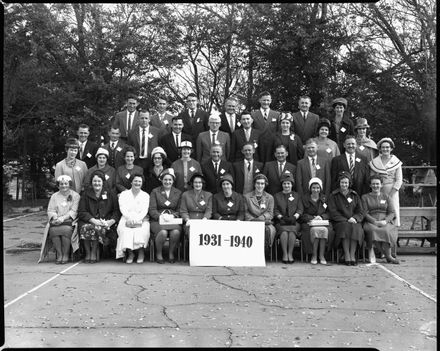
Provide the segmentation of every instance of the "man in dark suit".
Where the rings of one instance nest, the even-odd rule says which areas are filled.
[[[211,148],[211,157],[201,165],[202,170],[206,180],[205,190],[214,194],[218,192],[218,181],[220,177],[227,173],[231,174],[234,178],[234,174],[232,164],[226,161],[221,159],[222,153],[222,149],[220,145],[212,145]]]
[[[128,137],[128,144],[133,146],[136,150],[135,164],[138,165],[144,169],[144,173],[145,175],[152,161],[151,158],[151,152],[154,148],[158,146],[158,137],[159,131],[157,128],[150,126],[149,121],[149,110],[140,110],[138,117],[138,123],[137,127],[131,130]]]
[[[228,98],[225,103],[225,111],[219,115],[221,119],[220,131],[226,132],[231,137],[235,130],[237,130],[241,125],[241,124],[237,117],[237,100],[233,98]]]
[[[315,140],[310,138],[306,143],[306,156],[297,162],[296,177],[296,185],[297,191],[300,196],[309,193],[309,182],[311,178],[318,177],[322,182],[323,189],[321,189],[321,193],[326,195],[327,200],[330,193],[331,183],[330,162],[328,159],[318,156],[317,155],[318,146]]]
[[[296,176],[296,166],[286,161],[288,154],[285,146],[281,144],[275,148],[275,155],[276,161],[270,161],[265,164],[263,169],[263,173],[268,178],[269,184],[266,191],[272,195],[278,192],[282,191],[281,177],[286,174],[290,174],[294,180]]]
[[[254,159],[255,150],[253,142],[248,142],[243,145],[241,152],[245,159],[233,163],[233,167],[235,176],[235,191],[242,194],[245,194],[254,190],[254,186],[253,181],[255,175],[262,172],[263,168],[263,164],[255,160]]]
[[[179,151],[179,147],[182,141],[192,141],[192,137],[190,135],[182,133],[183,125],[183,119],[179,116],[174,116],[171,121],[172,128],[171,132],[162,136],[159,140],[159,145],[164,149],[167,154],[167,158],[172,162],[176,161],[180,156]]]
[[[247,143],[253,143],[255,151],[253,158],[258,161],[260,160],[260,155],[259,157],[260,149],[259,147],[261,131],[254,128],[252,128],[253,120],[251,113],[247,111],[243,111],[241,115],[240,120],[241,128],[236,129],[232,135],[231,140],[231,148],[230,161],[235,162],[243,159],[244,157],[242,151],[243,146]]]
[[[300,137],[303,142],[306,142],[310,138],[315,137],[319,120],[319,116],[309,111],[311,104],[311,98],[307,96],[301,96],[298,103],[298,106],[300,110],[292,115],[293,119],[293,131]]]
[[[197,108],[198,98],[194,93],[189,93],[186,99],[187,108],[179,114],[183,121],[184,125],[183,129],[183,133],[191,135],[193,145],[197,145],[196,144],[197,137],[200,133],[208,130],[208,122],[209,114],[205,111],[201,109]]]
[[[332,191],[339,188],[338,180],[338,176],[341,171],[345,171],[350,173],[352,177],[352,181],[351,188],[361,196],[369,192],[369,172],[370,172],[367,159],[362,155],[356,152],[356,148],[357,144],[354,135],[347,135],[344,142],[345,152],[338,156],[334,157],[331,161],[331,167]]]
[[[119,128],[121,134],[120,138],[127,143],[129,132],[134,129],[138,126],[138,116],[139,112],[136,109],[138,105],[138,101],[136,95],[129,95],[127,101],[126,106],[127,104],[127,109],[116,114],[112,123]]]
[[[88,140],[90,133],[90,127],[86,124],[80,124],[77,131],[78,138],[80,146],[79,150],[77,154],[76,158],[81,160],[85,162],[88,169],[96,165],[96,153],[99,147],[98,144]]]
[[[272,147],[272,141],[275,134],[279,128],[279,124],[280,112],[270,109],[270,105],[272,101],[270,92],[264,91],[266,92],[261,93],[259,97],[260,109],[251,111],[252,117],[254,121],[253,127],[261,131],[260,139],[260,143],[259,147],[261,148],[260,157],[260,161],[264,163],[273,160],[273,155],[271,151]]]
[[[125,164],[124,156],[123,154],[123,150],[126,145],[124,141],[120,139],[120,133],[119,129],[115,125],[111,125],[108,130],[109,142],[102,147],[109,152],[108,164],[116,170],[120,166]]]
[[[150,125],[155,127],[159,129],[160,131],[159,139],[164,135],[171,132],[171,127],[173,115],[167,111],[168,103],[167,99],[164,97],[159,97],[156,107],[156,111],[151,115],[150,121]]]
[[[229,160],[230,150],[230,139],[229,134],[225,132],[219,131],[220,123],[220,116],[213,114],[209,116],[209,131],[202,132],[198,135],[196,143],[196,160],[201,164],[205,162],[210,157],[211,147],[214,144],[219,144],[222,148],[222,160]]]

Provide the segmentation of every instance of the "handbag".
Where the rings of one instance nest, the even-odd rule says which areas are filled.
[[[160,228],[166,230],[181,229],[182,222],[182,218],[173,218],[166,220],[165,219],[163,215],[166,214],[170,214],[172,213],[168,210],[164,210],[159,217],[159,225],[162,227]]]
[[[309,226],[313,227],[316,226],[329,226],[329,221],[327,220],[311,220],[308,222]]]

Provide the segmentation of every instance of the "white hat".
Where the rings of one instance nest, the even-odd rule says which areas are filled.
[[[319,185],[320,185],[322,191],[323,188],[322,181],[321,179],[317,177],[314,177],[310,179],[309,184],[309,189],[310,189],[312,184],[317,183]]]
[[[104,155],[108,158],[107,159],[109,158],[109,154],[108,150],[100,147],[97,151],[95,156],[97,159],[98,155],[102,154],[100,155]]]
[[[72,178],[68,175],[60,175],[56,180],[57,182],[66,181],[71,182],[72,180]]]
[[[183,141],[180,144],[179,148],[183,148],[184,147],[188,148],[192,148],[192,143],[189,141],[185,141],[187,140]]]
[[[158,146],[154,148],[153,149],[151,153],[151,157],[153,157],[153,155],[157,153],[161,153],[166,159],[167,155],[165,151],[162,147]]]
[[[217,122],[221,122],[221,119],[219,115],[217,114],[211,114],[209,117],[209,122],[212,121]]]
[[[169,175],[171,175],[173,178],[174,181],[176,178],[175,173],[173,168],[168,168],[164,170],[163,170],[159,176],[159,179],[162,180],[164,176]]]

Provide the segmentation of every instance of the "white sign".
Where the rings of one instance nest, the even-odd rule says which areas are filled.
[[[265,266],[264,245],[264,222],[234,221],[210,220],[190,220],[189,248],[190,258],[190,266]]]

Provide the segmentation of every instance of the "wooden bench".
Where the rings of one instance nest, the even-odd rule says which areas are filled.
[[[437,238],[437,228],[432,228],[432,221],[436,220],[437,214],[437,207],[401,207],[400,209],[401,225],[403,217],[409,217],[413,218],[420,217],[422,218],[421,224],[422,228],[418,229],[414,229],[414,220],[412,221],[412,225],[410,229],[403,229],[399,228],[398,235],[397,250],[398,253],[437,253],[437,247],[422,247],[426,238]],[[402,246],[399,245],[399,239],[418,239],[422,240],[422,245],[418,247]],[[423,229],[423,219],[426,219],[426,225]]]

